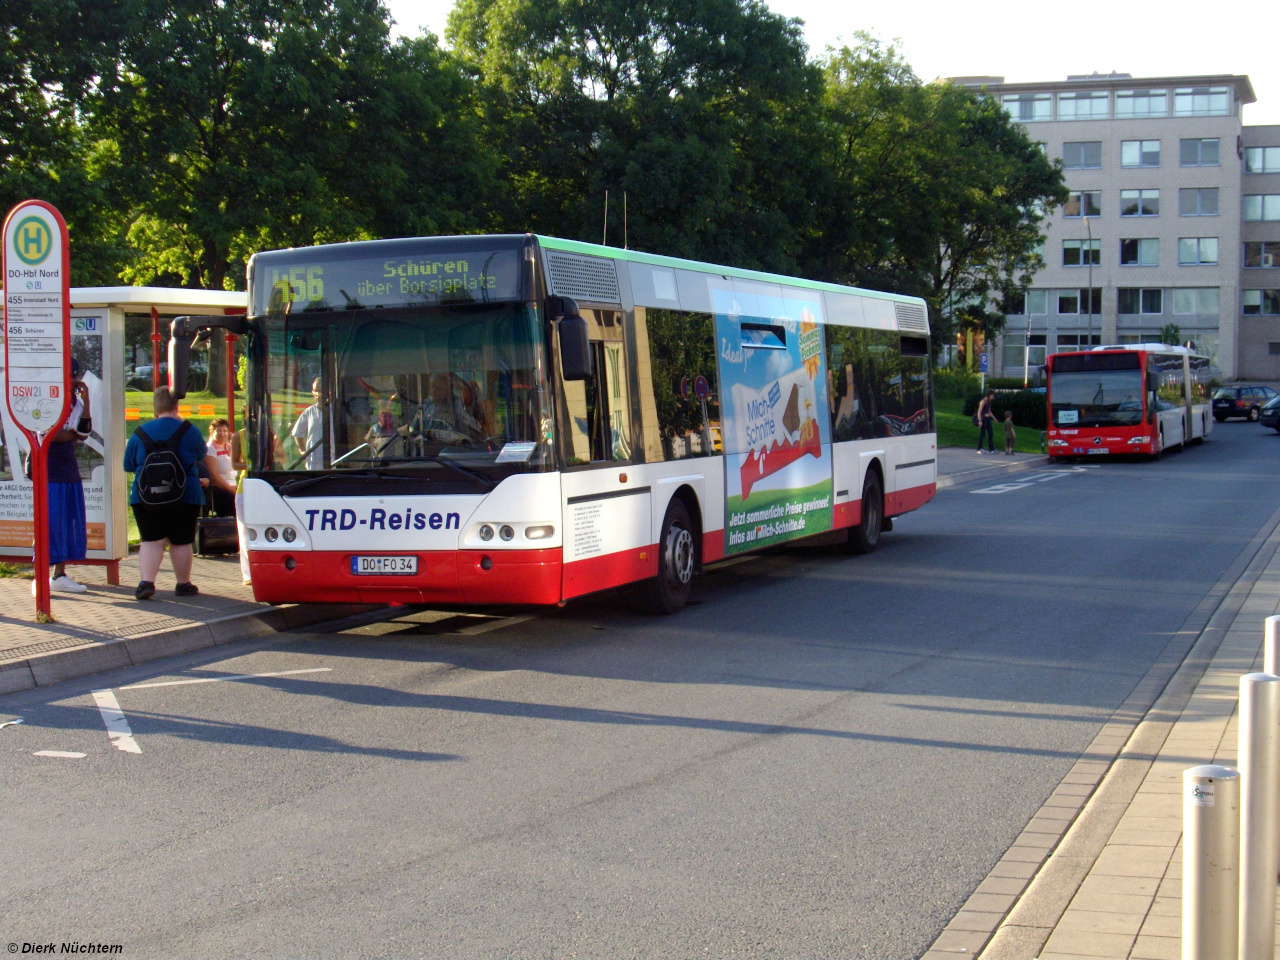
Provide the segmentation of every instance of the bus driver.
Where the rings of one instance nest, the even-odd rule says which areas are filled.
[[[463,439],[484,440],[485,430],[466,407],[461,398],[455,395],[451,374],[437,373],[432,376],[430,382],[430,395],[422,404],[413,425],[415,432],[421,432],[431,437],[448,441],[459,437]]]

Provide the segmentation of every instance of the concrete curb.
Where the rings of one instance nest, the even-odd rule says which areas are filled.
[[[985,467],[959,473],[940,475],[937,480],[937,488],[942,489],[991,478],[1020,472],[1047,465],[1051,459],[1045,455],[1030,459]]]
[[[138,665],[145,662],[342,619],[377,609],[375,604],[306,604],[276,607],[228,616],[202,623],[104,642],[88,641],[82,645],[0,664],[0,695],[29,690],[87,676],[116,668]]]

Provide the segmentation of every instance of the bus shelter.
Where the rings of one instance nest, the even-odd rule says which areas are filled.
[[[128,552],[127,516],[128,489],[122,463],[128,428],[125,421],[149,416],[151,412],[126,407],[126,386],[149,390],[162,383],[168,321],[179,315],[222,315],[246,312],[246,295],[242,292],[125,286],[121,287],[71,287],[71,340],[73,356],[79,361],[89,393],[93,424],[91,437],[76,449],[84,485],[88,551],[85,563],[106,566],[109,584],[119,583],[118,565]],[[3,439],[0,449],[0,556],[30,561],[34,536],[32,487],[24,469],[29,451],[24,434],[11,422],[6,405],[0,405]],[[126,359],[126,318],[136,324],[140,319],[150,324],[149,351],[131,348]],[[228,413],[234,413],[234,337],[225,340]],[[0,386],[7,392],[7,374],[0,349]]]

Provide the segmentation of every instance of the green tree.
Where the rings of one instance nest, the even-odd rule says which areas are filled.
[[[493,181],[492,166],[472,145],[478,120],[464,75],[431,36],[391,43],[387,10],[376,0],[139,0],[143,27],[125,38],[114,82],[103,86],[95,104],[97,130],[115,145],[129,214],[128,239],[137,254],[123,274],[129,281],[234,288],[243,284],[243,264],[255,249],[414,233],[478,229]]]
[[[86,128],[84,110],[99,77],[111,72],[119,39],[127,31],[131,16],[130,0],[102,0],[91,4],[81,0],[10,0],[5,6],[5,25],[0,28],[0,216],[22,199],[43,199],[56,205],[67,221],[71,238],[72,283],[86,285],[114,282],[123,250],[123,221],[110,199],[111,179],[103,174],[112,146],[97,141]]]
[[[603,234],[605,191],[610,195],[609,242],[622,244],[624,194],[626,206],[626,241],[632,246],[670,254],[778,270],[793,270],[814,206],[807,187],[820,159],[808,144],[816,125],[820,73],[807,61],[798,23],[776,15],[754,0],[460,0],[450,19],[449,36],[484,83],[488,139],[514,189],[502,216],[511,229],[536,229],[599,243]]]
[[[1159,342],[1163,344],[1177,346],[1182,344],[1183,340],[1182,334],[1177,324],[1171,322],[1162,327],[1159,334],[1160,338]]]
[[[1027,287],[1034,272],[1043,265],[1041,225],[1047,212],[1067,198],[1058,161],[1050,161],[996,102],[948,82],[921,83],[895,49],[862,34],[858,47],[829,51],[824,61],[826,119],[833,177],[824,209],[829,212],[819,236],[825,273],[847,282],[921,296],[929,303],[935,342],[944,342],[958,330],[973,329],[991,336],[1003,326],[1002,303]]]

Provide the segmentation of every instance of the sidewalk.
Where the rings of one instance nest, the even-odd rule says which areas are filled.
[[[1182,774],[1186,768],[1205,763],[1236,764],[1239,677],[1262,668],[1263,620],[1280,610],[1280,525],[1272,529],[1228,593],[1223,594],[1190,651],[1147,712],[1139,717],[1127,700],[1001,861],[926,953],[926,960],[979,956],[983,960],[1176,960],[1181,956]],[[1113,763],[1107,760],[1108,746],[1120,741]]]
[[[999,450],[996,454],[979,454],[975,449],[967,447],[939,447],[938,452],[938,488],[942,489],[966,483],[1047,466],[1050,461],[1046,454],[1016,453],[1010,457]]]
[[[136,553],[120,563],[120,586],[107,586],[105,567],[71,565],[69,573],[90,588],[88,594],[52,594],[51,607],[57,623],[35,624],[31,580],[24,577],[0,578],[0,694],[43,686],[109,669],[335,619],[370,609],[358,604],[275,606],[254,602],[250,588],[243,585],[237,557],[195,559],[192,578],[201,591],[197,597],[173,597],[173,578],[167,559],[160,573],[156,598],[140,603],[132,595],[139,577]]]

